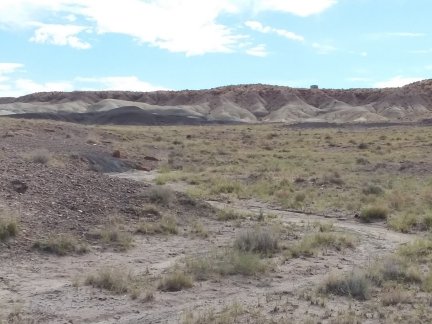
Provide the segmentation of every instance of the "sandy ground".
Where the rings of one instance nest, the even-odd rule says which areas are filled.
[[[136,274],[144,275],[150,282],[155,280],[187,255],[196,255],[224,245],[233,240],[238,232],[251,224],[245,223],[240,229],[230,222],[206,221],[206,226],[211,234],[208,239],[192,238],[186,234],[173,236],[136,236],[135,247],[124,253],[101,251],[96,248],[90,253],[82,256],[62,257],[34,254],[23,259],[3,258],[0,270],[0,304],[3,310],[12,311],[19,307],[35,323],[179,323],[187,312],[204,312],[209,309],[219,310],[225,306],[240,301],[244,307],[257,308],[266,315],[279,316],[295,321],[314,314],[322,317],[324,309],[298,297],[306,291],[311,290],[330,272],[335,270],[346,271],[369,263],[377,257],[392,251],[398,246],[412,240],[414,236],[390,231],[378,224],[366,225],[343,219],[332,219],[337,230],[351,233],[359,238],[359,244],[354,251],[339,252],[329,251],[318,257],[293,259],[282,263],[273,260],[277,265],[271,273],[262,277],[245,278],[240,276],[195,283],[193,288],[178,292],[154,292],[154,300],[145,303],[141,297],[134,301],[128,295],[114,295],[82,285],[75,287],[74,282],[83,281],[86,275],[101,267],[112,266],[126,268]],[[321,216],[292,213],[254,202],[242,201],[227,203],[210,201],[215,208],[225,208],[256,213],[262,212],[275,215],[283,223],[305,227],[314,221],[327,220]],[[154,172],[119,173],[119,177],[149,182],[154,178]],[[349,304],[346,300],[330,302],[325,311],[335,314]],[[277,309],[283,303],[284,313],[278,315]]]

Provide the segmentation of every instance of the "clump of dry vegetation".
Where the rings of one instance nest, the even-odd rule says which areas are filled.
[[[178,270],[163,277],[160,282],[158,286],[158,289],[164,291],[174,292],[193,287],[193,282],[192,278],[188,275],[181,271]]]
[[[52,157],[51,153],[46,149],[37,149],[31,152],[26,156],[28,160],[33,162],[35,163],[44,164],[48,164],[50,161]]]
[[[359,217],[361,221],[368,223],[375,221],[379,221],[386,220],[389,214],[389,209],[383,206],[372,206],[370,207],[364,208],[361,212]]]
[[[18,222],[15,216],[10,216],[7,211],[3,210],[0,210],[0,241],[5,241],[9,239],[10,238],[17,236],[18,232]]]
[[[345,275],[336,274],[332,274],[326,278],[320,290],[322,292],[329,294],[333,294],[343,296],[348,296],[357,299],[361,300],[365,300],[369,297],[370,284],[366,276],[362,272],[354,271],[350,273]]]
[[[127,231],[122,225],[115,222],[109,222],[103,229],[97,230],[92,233],[92,236],[98,239],[105,245],[121,251],[124,251],[132,247],[133,243],[133,238],[132,234]]]
[[[82,254],[88,252],[89,248],[86,244],[81,242],[74,237],[70,235],[60,234],[62,235],[50,236],[49,238],[40,240],[34,243],[33,247],[43,252],[64,256],[70,254]]]
[[[178,234],[177,219],[173,216],[163,216],[160,220],[153,222],[149,222],[151,221],[145,222],[141,221],[138,226],[136,232],[140,234]]]
[[[242,251],[260,253],[265,255],[269,255],[279,250],[278,241],[278,237],[277,233],[269,228],[256,228],[258,229],[249,230],[242,232],[237,238],[234,243],[234,247]]]
[[[169,206],[174,200],[175,199],[175,195],[173,191],[169,189],[162,186],[155,186],[148,190],[147,194],[150,201],[152,203],[165,206]]]
[[[316,233],[310,233],[305,235],[300,241],[287,246],[285,254],[287,258],[308,257],[315,255],[317,252],[325,250],[331,249],[339,251],[346,248],[354,248],[356,244],[355,238],[349,235],[340,233],[332,232],[320,232]]]
[[[187,257],[185,261],[186,271],[192,275],[197,280],[207,280],[215,276],[244,275],[246,276],[257,275],[264,272],[269,269],[270,265],[269,263],[262,260],[258,254],[250,252],[245,252],[234,249],[227,248],[210,252],[203,256]]]
[[[132,298],[136,299],[139,295],[140,287],[140,282],[139,278],[135,276],[129,271],[122,268],[107,267],[100,269],[94,273],[89,275],[85,280],[85,284],[93,287],[101,289],[106,290],[115,294],[130,294]]]

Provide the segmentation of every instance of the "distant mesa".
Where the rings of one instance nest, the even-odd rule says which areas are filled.
[[[397,88],[373,89],[321,89],[316,85],[311,85],[309,89],[257,84],[225,86],[206,90],[162,91],[151,92],[103,91],[47,92],[32,94],[17,98],[0,98],[0,115],[22,118],[40,118],[92,124],[141,124],[145,125],[227,123],[264,123],[273,122],[296,123],[358,123],[415,122],[432,118],[432,80],[425,80]]]

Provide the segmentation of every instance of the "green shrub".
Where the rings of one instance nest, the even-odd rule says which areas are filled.
[[[323,285],[320,289],[323,292],[327,294],[332,294],[342,296],[348,296],[360,300],[366,300],[369,294],[370,284],[368,280],[364,274],[357,271],[355,271],[343,276],[334,274],[330,275],[325,281]]]
[[[361,211],[360,216],[360,220],[367,223],[375,221],[386,220],[389,214],[389,209],[383,206],[372,206],[366,208]]]
[[[273,231],[267,228],[259,228],[261,229],[248,230],[240,234],[234,242],[234,246],[238,249],[242,251],[253,252],[265,254],[270,254],[278,250],[278,235]]]
[[[247,276],[256,275],[264,272],[268,269],[269,264],[262,261],[260,257],[255,253],[229,249],[223,249],[225,250],[215,251],[205,256],[186,258],[186,270],[193,275],[196,280],[206,280],[215,275],[226,276],[239,274]]]

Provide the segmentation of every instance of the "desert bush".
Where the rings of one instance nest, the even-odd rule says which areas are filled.
[[[377,206],[372,206],[364,208],[361,212],[359,218],[362,222],[366,222],[367,223],[375,221],[386,220],[389,214],[389,209],[383,206],[375,205]]]
[[[264,272],[268,269],[269,265],[268,263],[264,263],[258,255],[254,253],[241,251],[233,249],[223,249],[225,250],[215,251],[210,253],[205,256],[186,258],[185,262],[187,271],[193,275],[196,280],[206,280],[215,275],[225,276],[238,274],[247,276],[256,275]]]
[[[342,276],[340,275],[332,274],[326,278],[321,288],[320,287],[320,291],[327,294],[332,294],[342,296],[348,296],[360,300],[365,300],[368,298],[370,286],[370,283],[366,277],[362,272],[354,271],[350,273]]]
[[[338,172],[334,172],[329,174],[324,175],[324,176],[322,180],[322,184],[329,184],[342,185],[344,184],[344,180],[343,180]]]
[[[367,195],[381,195],[385,192],[384,191],[381,187],[377,185],[370,184],[363,188],[362,192]]]
[[[296,258],[302,256],[310,257],[314,255],[318,251],[325,249],[330,249],[341,250],[345,248],[351,248],[355,247],[355,242],[354,238],[350,236],[337,233],[325,232],[321,232],[319,233],[309,234],[304,237],[298,242],[291,245],[287,247],[285,255],[289,258]]]
[[[365,159],[367,158],[362,157],[358,157],[357,159],[356,157],[356,163],[361,165],[365,165],[370,164],[369,160]]]
[[[28,159],[33,162],[35,163],[44,164],[48,164],[51,158],[51,153],[46,149],[36,149],[28,154]]]
[[[118,268],[113,268],[101,268],[96,272],[90,275],[86,278],[85,283],[87,285],[106,290],[116,294],[120,294],[129,293],[136,295],[137,288],[136,284],[137,280],[130,272],[124,269]]]
[[[208,231],[200,221],[195,221],[194,223],[193,221],[191,232],[192,233],[198,236],[203,238],[207,238],[209,235]]]
[[[331,222],[321,222],[317,221],[313,223],[313,227],[317,229],[318,229],[318,231],[323,233],[324,232],[329,232],[333,231],[334,227],[334,224]]]
[[[258,228],[260,229],[249,230],[242,232],[237,238],[234,243],[234,247],[242,251],[253,252],[265,254],[270,254],[278,250],[278,236],[275,232],[268,228]]]
[[[87,245],[79,242],[77,239],[69,235],[62,234],[57,236],[52,236],[46,239],[35,242],[33,246],[34,248],[47,253],[55,254],[61,256],[74,253],[82,254],[88,252],[89,249]]]
[[[423,262],[430,261],[432,258],[432,239],[419,239],[415,241],[402,246],[398,249],[398,254],[404,258],[410,261]]]
[[[410,303],[412,300],[410,293],[406,291],[404,291],[400,289],[395,288],[391,288],[391,289],[385,292],[381,298],[381,301],[384,306],[392,306],[405,303]]]
[[[0,241],[5,241],[9,239],[10,238],[15,237],[18,233],[18,222],[14,217],[6,216],[8,215],[3,216],[2,214],[6,214],[6,212],[2,211],[0,211]]]
[[[404,233],[406,233],[410,231],[413,227],[417,225],[418,221],[416,215],[409,213],[402,213],[404,214],[394,215],[388,219],[388,224],[391,229]]]
[[[159,221],[155,222],[141,222],[138,226],[136,232],[142,234],[178,234],[177,221],[174,216],[163,216]]]
[[[95,232],[94,236],[102,241],[106,245],[111,246],[119,250],[124,251],[130,248],[133,244],[133,236],[128,232],[123,229],[117,223],[109,224],[104,228]]]
[[[368,148],[370,146],[366,143],[363,143],[363,142],[359,144],[358,147],[359,149],[364,150]]]
[[[168,206],[174,201],[175,197],[175,195],[173,191],[167,188],[165,188],[161,186],[155,186],[150,189],[149,188],[148,194],[149,200],[153,203],[161,205]]]
[[[423,279],[419,269],[415,265],[411,265],[403,259],[398,257],[393,256],[384,259],[383,261],[378,262],[372,267],[368,273],[368,277],[377,285],[381,286],[388,281],[393,281],[403,283],[421,283]]]
[[[176,271],[170,274],[169,274],[163,278],[162,279],[159,284],[158,287],[159,290],[172,292],[179,291],[193,287],[193,283],[192,278],[183,272],[180,271]]]
[[[237,212],[231,209],[222,209],[224,210],[219,210],[217,214],[217,219],[220,221],[226,221],[243,219],[247,216],[239,212]]]
[[[236,181],[234,181],[226,179],[222,179],[218,178],[218,179],[214,180],[211,187],[210,192],[212,194],[230,194],[234,193],[238,194],[242,192],[242,188],[241,184]]]

